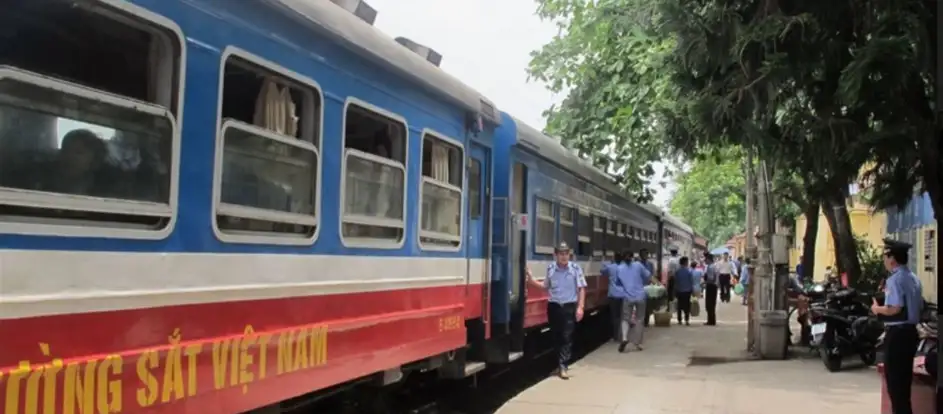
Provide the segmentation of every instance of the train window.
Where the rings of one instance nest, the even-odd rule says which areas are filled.
[[[553,210],[554,206],[551,201],[540,198],[536,198],[536,213],[534,241],[535,245],[535,252],[548,254],[552,253],[554,249],[555,233],[555,219]]]
[[[606,249],[605,245],[607,241],[605,235],[606,219],[598,216],[593,216],[592,257],[602,258]]]
[[[584,257],[591,256],[592,252],[591,241],[593,232],[592,231],[593,221],[589,214],[579,210],[577,226],[578,235],[577,256]]]
[[[474,158],[469,158],[469,171],[468,186],[469,208],[469,214],[470,218],[475,219],[480,218],[482,214],[481,188],[482,184],[482,172],[481,161]]]
[[[217,237],[228,242],[237,242],[303,245],[313,243],[318,224],[319,141],[321,94],[316,83],[245,52],[230,48],[224,53],[220,132],[215,221]]]
[[[437,248],[456,249],[461,245],[462,235],[462,205],[464,161],[463,149],[458,142],[430,132],[424,132],[422,143],[422,176],[420,186],[420,219],[419,242],[424,249]]]
[[[560,231],[559,240],[572,245],[577,238],[575,223],[575,212],[573,207],[560,205]]]
[[[607,234],[613,235],[616,234],[616,228],[617,224],[615,220],[608,220],[607,223]]]
[[[378,248],[397,248],[404,242],[405,230],[406,171],[405,167],[407,128],[404,120],[363,102],[349,100],[345,115],[344,154],[344,168],[342,194],[342,239],[345,245]]]
[[[76,236],[164,238],[171,230],[176,204],[176,156],[179,139],[175,115],[182,85],[179,66],[184,45],[178,29],[169,21],[130,4],[115,6],[60,0],[37,2],[11,2],[0,15],[0,44],[29,46],[0,48],[0,196],[0,227],[14,232]]]

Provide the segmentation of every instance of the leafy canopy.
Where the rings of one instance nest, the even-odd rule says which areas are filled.
[[[546,130],[549,134],[561,137],[564,144],[575,149],[599,168],[615,173],[624,189],[642,201],[650,201],[652,194],[650,187],[655,170],[651,164],[673,156],[671,149],[665,146],[658,113],[672,102],[667,97],[671,84],[663,69],[664,59],[674,46],[672,39],[655,36],[642,22],[651,21],[655,13],[654,2],[643,0],[538,0],[538,16],[555,22],[561,32],[538,51],[533,52],[529,75],[546,83],[554,93],[569,93],[562,103],[544,111],[548,119]]]
[[[743,169],[739,159],[739,149],[733,148],[724,151],[721,157],[701,157],[691,162],[689,167],[676,178],[677,189],[670,203],[670,212],[688,224],[698,233],[706,237],[711,245],[722,244],[735,235],[743,232],[745,228],[746,200],[744,192],[745,180]]]

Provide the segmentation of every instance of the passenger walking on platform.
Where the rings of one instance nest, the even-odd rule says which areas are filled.
[[[608,301],[611,321],[613,341],[620,341],[621,335],[620,336],[622,316],[623,302],[625,298],[625,292],[618,284],[618,268],[626,261],[631,261],[631,256],[626,257],[620,252],[616,252],[612,262],[604,264],[602,268],[601,273],[608,278]]]
[[[705,266],[703,279],[704,289],[704,305],[707,318],[705,325],[712,326],[716,326],[716,307],[718,295],[718,275],[714,263],[713,255],[708,252],[705,256]]]
[[[649,253],[647,249],[640,249],[638,257],[638,261],[653,275],[655,275],[654,266],[649,257]],[[653,306],[646,306],[644,318],[644,326],[649,326],[651,316],[654,311],[655,310]],[[647,305],[651,304],[647,302]]]
[[[641,319],[646,315],[646,297],[645,286],[650,283],[652,274],[642,263],[630,260],[632,256],[630,252],[626,252],[623,256],[623,260],[617,271],[618,288],[624,292],[623,308],[621,314],[621,323],[619,352],[625,352],[627,345],[631,343],[637,350],[641,351],[644,328],[644,323]]]
[[[735,272],[733,263],[730,260],[728,253],[724,253],[722,260],[714,265],[719,277],[718,282],[721,302],[729,302],[730,298],[732,283],[732,279]]]
[[[570,261],[570,248],[564,241],[554,248],[555,262],[547,266],[545,278],[542,283],[534,280],[529,268],[525,270],[528,284],[537,288],[547,290],[550,296],[547,310],[548,320],[558,356],[559,369],[555,372],[563,379],[569,379],[567,369],[571,358],[573,333],[577,321],[583,319],[585,298],[585,289],[587,285],[583,271],[579,265]]]
[[[749,287],[751,276],[749,270],[750,259],[746,258],[742,263],[740,273],[740,277],[738,281],[742,286],[743,290],[742,299],[742,305],[747,305],[748,301],[749,291]]]
[[[680,266],[677,248],[672,247],[669,251],[670,256],[669,256],[667,264],[667,293],[669,301],[676,298],[675,291],[675,274],[678,270]]]
[[[874,298],[871,311],[884,321],[886,326],[885,337],[886,354],[884,364],[884,374],[887,392],[890,401],[893,414],[912,414],[911,399],[911,387],[913,379],[913,363],[918,342],[918,332],[916,327],[919,322],[923,305],[921,281],[906,266],[910,244],[885,238],[884,265],[891,275],[886,281],[884,305],[880,305]]]
[[[694,278],[691,270],[688,266],[690,260],[686,257],[681,257],[679,261],[679,267],[675,273],[675,288],[677,315],[678,324],[690,325],[689,321],[690,317],[692,295],[694,290]]]

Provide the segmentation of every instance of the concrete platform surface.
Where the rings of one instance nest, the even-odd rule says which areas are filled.
[[[718,327],[703,326],[704,315],[691,321],[691,326],[651,327],[645,332],[644,351],[619,354],[615,343],[606,344],[576,363],[571,370],[571,379],[548,378],[516,396],[496,412],[500,414],[661,414],[666,413],[737,414],[851,414],[879,412],[881,382],[876,370],[864,368],[856,360],[848,360],[845,372],[828,373],[818,358],[805,355],[785,361],[757,361],[746,353],[746,309],[735,300],[733,304],[718,304]]]

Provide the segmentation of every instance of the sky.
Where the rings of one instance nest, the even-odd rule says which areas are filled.
[[[475,89],[495,103],[499,110],[507,112],[538,129],[543,129],[545,122],[542,112],[553,104],[562,100],[563,96],[554,96],[542,83],[528,80],[526,71],[530,58],[530,52],[538,49],[558,32],[553,23],[541,21],[535,14],[537,4],[531,0],[366,0],[379,13],[374,25],[392,37],[403,36],[433,49],[443,56],[441,68]],[[675,187],[669,183],[668,188],[652,187],[656,191],[654,204],[665,207]],[[664,167],[656,164],[656,176],[660,176]]]

